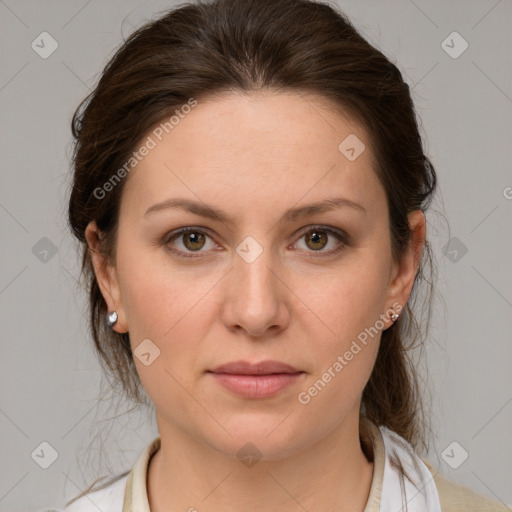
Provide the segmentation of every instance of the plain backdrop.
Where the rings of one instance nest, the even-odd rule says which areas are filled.
[[[101,373],[87,328],[86,298],[77,285],[79,256],[65,222],[71,148],[70,119],[77,104],[95,84],[104,65],[125,37],[144,21],[177,4],[169,1],[113,0],[0,0],[0,53],[1,159],[0,208],[1,258],[0,284],[1,346],[0,369],[0,510],[15,512],[61,506],[101,475],[130,469],[138,454],[157,433],[152,410],[129,413],[130,403],[113,407],[111,397],[101,386]],[[425,357],[432,393],[432,425],[435,435],[428,457],[445,475],[487,496],[512,506],[512,371],[512,268],[512,178],[511,171],[512,115],[511,57],[512,49],[512,2],[508,0],[448,1],[404,0],[354,0],[337,2],[367,38],[397,64],[412,90],[428,153],[438,173],[440,193],[432,208],[447,216],[450,232],[442,216],[432,211],[427,216],[428,232],[438,266],[437,300]],[[35,43],[46,37],[45,51],[56,50],[44,59]]]

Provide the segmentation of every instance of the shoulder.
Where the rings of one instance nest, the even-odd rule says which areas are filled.
[[[443,475],[426,460],[422,460],[432,474],[436,485],[443,512],[456,512],[460,511],[471,512],[511,512],[512,509],[498,501],[486,497],[479,494],[464,486],[457,483]]]
[[[126,484],[129,471],[118,474],[113,477],[99,488],[91,491],[73,501],[61,511],[63,512],[89,512],[91,509],[112,512],[122,512]]]

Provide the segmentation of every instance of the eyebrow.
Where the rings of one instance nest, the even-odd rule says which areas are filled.
[[[232,217],[221,209],[211,206],[209,206],[204,203],[182,198],[172,198],[156,204],[148,208],[144,214],[144,217],[151,213],[168,209],[180,209],[196,215],[226,223],[233,223],[234,221]],[[287,209],[283,215],[282,220],[289,221],[294,221],[301,217],[331,211],[343,207],[349,207],[365,214],[367,210],[360,204],[346,198],[338,197],[334,197],[306,205]]]

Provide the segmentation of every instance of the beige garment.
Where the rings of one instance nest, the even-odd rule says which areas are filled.
[[[434,476],[434,479],[441,503],[443,512],[477,512],[481,511],[492,512],[511,512],[512,508],[508,507],[499,501],[492,500],[474,492],[470,489],[459,484],[442,475],[428,462],[424,459],[422,459],[425,464]]]

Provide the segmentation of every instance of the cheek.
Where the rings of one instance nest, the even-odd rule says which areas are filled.
[[[207,308],[209,302],[200,300],[212,286],[205,286],[200,282],[194,283],[184,279],[179,279],[179,273],[163,275],[155,271],[149,272],[133,269],[128,281],[124,283],[123,300],[129,327],[130,339],[137,371],[144,389],[159,410],[169,410],[173,404],[180,404],[181,414],[196,413],[194,402],[190,400],[184,389],[190,389],[196,376],[201,370],[197,357],[203,349],[200,342],[207,339],[210,314],[211,308]],[[144,357],[144,353],[150,353],[149,357]]]
[[[306,413],[306,418],[316,418],[323,415],[326,425],[333,425],[346,416],[359,400],[372,371],[379,348],[382,326],[378,316],[384,312],[378,279],[374,281],[374,286],[368,286],[368,273],[360,282],[358,273],[354,272],[328,290],[325,300],[318,299],[311,309],[318,312],[323,325],[324,335],[319,335],[318,329],[315,343],[308,348],[315,363],[314,370],[300,390],[297,399],[298,406]],[[320,321],[313,315],[308,315],[310,326],[304,326],[307,332],[315,332],[314,325]]]
[[[322,410],[328,414],[339,415],[344,408],[350,407],[362,392],[371,373],[379,347],[381,334],[384,324],[380,316],[385,313],[386,308],[387,276],[386,269],[387,262],[367,252],[365,257],[361,254],[351,260],[347,259],[336,272],[310,281],[301,277],[301,295],[309,308],[302,316],[305,330],[310,333],[316,332],[314,346],[309,347],[316,362],[315,370],[302,390],[304,393],[302,401],[298,396],[299,403],[308,408]],[[322,335],[316,326],[321,325]]]
[[[157,346],[160,353],[160,362],[165,360],[165,367],[186,377],[186,370],[199,365],[193,361],[200,350],[200,342],[207,339],[211,324],[216,318],[216,308],[215,299],[219,276],[207,270],[179,269],[170,265],[163,249],[146,249],[125,254],[120,253],[118,261],[121,293],[133,351],[135,351],[142,341],[148,339]]]
[[[300,296],[309,310],[307,314],[308,321],[322,323],[330,335],[329,339],[337,338],[341,342],[357,336],[361,331],[374,325],[380,315],[385,312],[388,280],[387,262],[366,251],[365,255],[362,251],[342,261],[339,267],[331,272],[321,275],[315,274],[314,278],[310,279],[297,275],[294,289],[300,290]],[[311,314],[313,311],[317,316]]]
[[[131,335],[160,338],[170,331],[178,321],[190,309],[197,294],[195,290],[196,281],[190,281],[191,274],[186,278],[183,274],[172,269],[168,263],[165,251],[159,247],[146,247],[141,243],[133,242],[129,245],[121,243],[124,238],[120,237],[118,257],[119,278],[120,288],[123,304]]]

